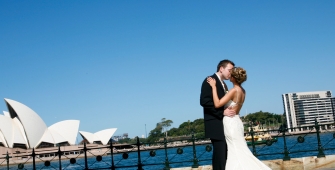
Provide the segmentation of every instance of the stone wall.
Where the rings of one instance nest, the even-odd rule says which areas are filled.
[[[274,170],[335,170],[335,155],[327,155],[326,157],[318,158],[316,156],[297,158],[293,158],[292,157],[290,161],[284,161],[281,159],[273,160],[261,161],[264,163],[269,167]],[[171,170],[212,170],[212,169],[211,165],[207,165],[203,166],[200,166],[197,168],[186,167],[182,168],[171,168]]]

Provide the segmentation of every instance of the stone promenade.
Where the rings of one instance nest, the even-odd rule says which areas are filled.
[[[292,157],[290,161],[284,161],[281,159],[273,160],[261,161],[263,162],[272,169],[275,170],[335,170],[335,155],[327,155],[326,157],[318,158],[316,156],[308,157],[297,158],[293,158]],[[197,168],[186,167],[182,168],[173,168],[170,170],[212,170],[212,169],[211,165],[207,165],[205,166],[201,166]]]

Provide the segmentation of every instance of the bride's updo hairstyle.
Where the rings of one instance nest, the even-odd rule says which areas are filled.
[[[234,67],[231,72],[231,76],[234,77],[234,78],[238,84],[241,84],[247,80],[247,75],[246,70],[242,69],[244,68],[238,67]]]

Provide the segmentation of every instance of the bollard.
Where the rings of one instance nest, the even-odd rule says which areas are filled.
[[[321,146],[320,133],[319,135],[320,131],[320,126],[319,126],[317,121],[315,117],[315,126],[317,134],[318,146],[318,153],[317,157],[319,158],[321,157],[325,157],[325,155],[323,151],[322,144]]]
[[[169,162],[168,158],[167,147],[167,140],[165,136],[164,138],[164,142],[165,156],[165,165],[164,170],[170,170]]]
[[[252,127],[251,125],[250,135],[251,133],[252,141],[252,146],[253,150],[252,148],[253,152],[253,155],[256,156],[257,156],[255,145],[254,138],[254,132]]]
[[[35,153],[34,149],[33,147],[32,154],[31,156],[33,157],[33,170],[36,170],[35,159],[36,154]]]
[[[8,150],[7,152],[6,157],[5,157],[7,161],[7,170],[9,170],[9,158],[11,158],[8,153]]]
[[[114,163],[113,150],[113,143],[111,138],[110,141],[110,145],[111,159],[111,163],[112,161],[111,165],[112,163],[111,170],[115,170],[116,168]]]
[[[86,142],[84,142],[84,154],[85,166],[85,170],[88,170],[88,166],[87,155],[87,150],[88,150],[86,146]]]
[[[59,146],[58,151],[59,165],[59,170],[62,170],[61,157],[62,153],[60,149],[60,145],[59,144],[58,148]]]
[[[141,146],[138,135],[137,137],[137,144],[136,144],[138,149],[137,154],[138,152],[138,170],[143,170],[141,161],[140,150],[140,144]]]
[[[193,150],[193,163],[192,168],[198,168],[199,167],[198,160],[196,156],[195,142],[194,133],[195,132],[192,132],[192,136]]]
[[[284,126],[283,125],[282,129],[284,144],[284,154],[283,161],[289,161],[290,160],[290,156],[287,154],[289,154],[286,143],[285,131],[288,129]]]

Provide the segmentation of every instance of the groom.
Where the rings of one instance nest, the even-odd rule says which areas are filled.
[[[222,119],[223,121],[223,116],[233,116],[236,114],[235,111],[228,109],[224,109],[224,107],[219,108],[215,109],[213,101],[212,90],[211,86],[207,83],[207,79],[206,77],[202,84],[201,91],[200,100],[200,104],[203,108],[204,115],[205,131],[205,137],[210,139],[213,147],[212,166],[213,170],[225,170],[226,161],[227,157],[227,146],[224,134],[223,124]],[[210,77],[214,78],[216,80],[217,92],[218,96],[220,99],[225,95],[227,90],[228,90],[226,85],[223,80],[228,80],[230,77],[231,71],[235,65],[232,61],[226,59],[219,62],[217,68],[217,72]]]

